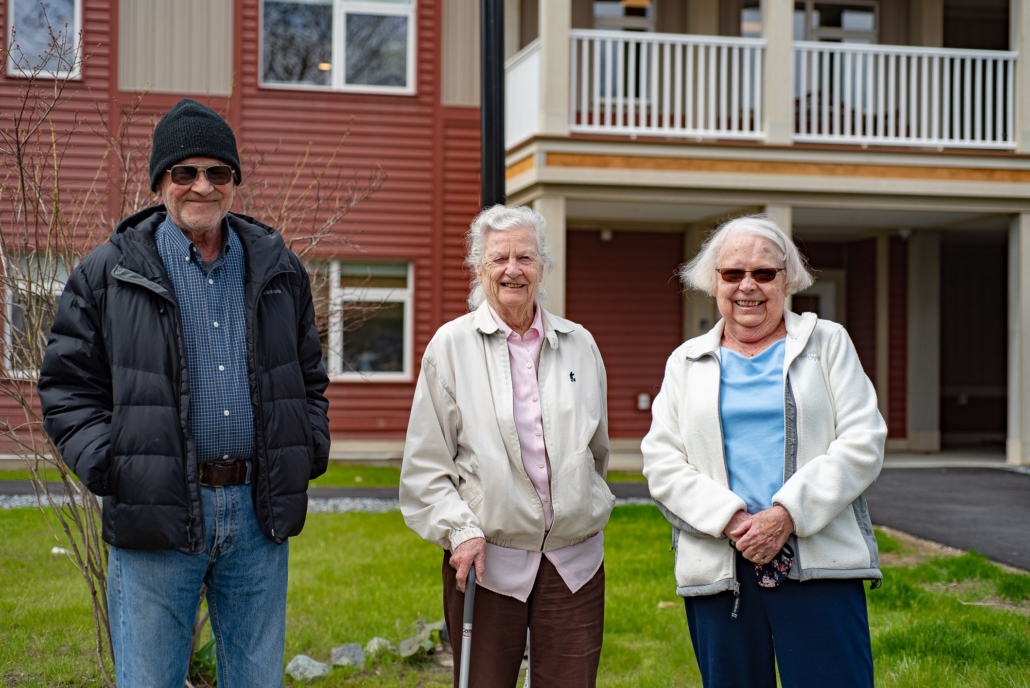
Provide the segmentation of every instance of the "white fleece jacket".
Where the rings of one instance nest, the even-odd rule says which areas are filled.
[[[877,407],[876,392],[863,370],[853,344],[843,327],[806,312],[803,317],[786,310],[784,316],[787,332],[784,363],[785,427],[784,484],[771,500],[787,509],[796,523],[796,560],[790,576],[802,580],[821,578],[881,578],[876,546],[863,493],[880,473],[887,430]],[[661,391],[654,401],[652,426],[642,443],[644,471],[653,498],[674,527],[677,591],[682,596],[707,595],[734,588],[736,582],[735,555],[722,532],[735,512],[746,507],[744,501],[729,489],[719,408],[721,371],[720,352],[723,324],[721,320],[709,333],[685,342],[669,357]]]

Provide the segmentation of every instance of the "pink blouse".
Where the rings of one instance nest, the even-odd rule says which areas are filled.
[[[490,312],[496,323],[506,334],[512,378],[514,418],[521,449],[523,464],[544,509],[545,527],[549,530],[553,521],[553,510],[550,500],[550,465],[544,441],[537,369],[543,338],[542,308],[536,306],[534,320],[529,330],[521,337],[506,324],[491,307]],[[490,590],[525,602],[532,590],[541,560],[541,553],[503,547],[487,543],[485,569],[482,585]],[[585,541],[545,553],[571,591],[575,593],[596,574],[603,560],[603,533],[599,533]]]

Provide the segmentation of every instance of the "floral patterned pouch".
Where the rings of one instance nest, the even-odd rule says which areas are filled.
[[[789,544],[785,544],[779,553],[771,560],[764,564],[754,564],[756,581],[759,586],[765,588],[774,588],[779,586],[787,577],[793,563],[795,553]]]

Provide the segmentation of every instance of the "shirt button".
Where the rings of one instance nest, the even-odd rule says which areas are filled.
[[[544,468],[545,466],[545,464],[541,462],[542,463],[538,463],[538,467],[540,468]]]
[[[537,437],[541,436],[541,432],[542,431],[538,430],[535,433],[535,434]]]
[[[223,460],[228,460],[229,456],[228,454],[222,456]]]
[[[224,416],[228,417],[230,414],[229,410],[224,410],[223,413]]]
[[[212,278],[211,280],[209,277],[208,283],[212,285],[213,285],[214,282]]]
[[[219,365],[218,368],[219,371],[224,371],[225,369],[224,365]]]
[[[547,502],[549,502],[549,497],[545,496],[542,501],[546,503]]]
[[[537,396],[533,396],[532,399],[533,402],[537,402],[538,401],[538,397]]]
[[[187,255],[185,256],[184,257],[185,261],[188,262],[190,261],[190,257],[191,256]]]
[[[528,363],[527,361],[526,366],[526,368],[529,369],[533,368],[532,367],[532,363]]]
[[[213,325],[215,328],[219,327],[219,324],[216,320],[213,324]]]

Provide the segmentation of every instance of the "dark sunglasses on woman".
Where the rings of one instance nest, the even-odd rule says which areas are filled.
[[[215,186],[227,184],[234,180],[234,171],[232,167],[223,164],[204,166],[185,164],[178,164],[168,169],[172,183],[183,186],[191,186],[197,179],[199,174],[203,173],[211,184]]]
[[[786,268],[763,268],[752,270],[748,270],[728,268],[716,268],[723,281],[730,283],[739,283],[745,278],[746,274],[751,274],[753,280],[758,283],[767,283],[772,282],[778,273]]]

